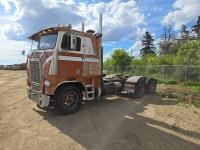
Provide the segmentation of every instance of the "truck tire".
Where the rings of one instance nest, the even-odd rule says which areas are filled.
[[[148,82],[146,86],[145,94],[146,93],[147,94],[151,94],[155,92],[156,90],[157,80],[156,80],[152,78],[148,81]]]
[[[62,88],[61,88],[57,95],[55,97],[56,108],[60,113],[64,115],[73,113],[78,111],[80,108],[82,104],[82,95],[80,90],[75,86],[70,86]]]
[[[143,96],[145,92],[145,78],[141,78],[136,84],[135,89],[134,98],[139,98]]]

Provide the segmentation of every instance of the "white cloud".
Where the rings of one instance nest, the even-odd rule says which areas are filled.
[[[4,8],[4,14],[0,18],[0,39],[4,39],[0,43],[0,55],[6,58],[12,58],[14,57],[9,55],[15,50],[20,50],[24,48],[25,44],[20,42],[19,40],[25,41],[27,37],[36,32],[42,29],[47,27],[56,26],[59,24],[66,24],[71,23],[75,29],[81,29],[81,23],[85,22],[86,29],[94,29],[98,32],[98,22],[99,14],[102,13],[103,15],[103,40],[111,43],[116,41],[129,39],[133,40],[137,40],[143,34],[145,30],[139,26],[146,24],[145,23],[145,15],[141,13],[137,4],[135,0],[124,1],[122,0],[115,0],[107,2],[99,2],[91,3],[85,2],[77,3],[73,0],[6,0],[0,0],[0,4],[2,4]],[[9,45],[6,49],[5,43]],[[3,17],[8,16],[10,17]]]
[[[1,49],[0,50],[0,54],[1,58],[0,59],[0,64],[6,64],[19,63],[26,62],[26,57],[21,55],[22,50],[24,50],[28,51],[30,48],[30,43],[26,41],[19,41],[9,40],[1,39],[0,41],[0,45]]]
[[[17,8],[13,14],[12,18],[14,18],[10,22],[10,24],[14,24],[18,26],[18,27],[21,26],[24,32],[23,35],[25,41],[26,37],[42,29],[43,28],[52,26],[56,26],[59,24],[65,24],[70,23],[75,24],[79,23],[82,19],[82,17],[76,14],[77,10],[77,7],[73,3],[68,1],[64,1],[48,0],[31,0],[27,1],[21,0],[8,0],[10,5],[15,5],[13,6]],[[9,29],[5,31],[6,36],[8,39],[17,39],[18,35],[14,36],[16,37],[14,38],[13,33],[10,37],[10,32],[8,32],[8,30],[13,31],[12,27],[7,24],[7,28],[9,28]],[[20,27],[19,29],[19,33],[21,31]],[[2,4],[1,0],[0,3]]]
[[[13,22],[13,23],[4,24],[0,24],[0,39],[8,39],[8,35],[10,38],[15,38],[17,36],[23,35],[24,33],[24,31],[22,25],[21,25],[17,23]]]
[[[11,7],[9,3],[9,1],[4,0],[0,0],[0,3],[3,5],[6,12],[7,13],[9,13],[11,9]]]
[[[140,49],[142,48],[142,44],[141,41],[136,41],[133,45],[129,47],[128,51],[131,56],[131,54],[132,52],[132,56],[136,57],[137,59],[139,57],[140,53]]]
[[[132,46],[130,46],[126,52],[131,56],[131,55],[137,58],[141,57],[140,56],[140,49],[142,49],[142,44],[141,40],[136,41]],[[108,59],[111,55],[114,49],[112,49],[112,51],[105,54],[104,55],[103,59],[104,61]]]
[[[170,24],[174,25],[174,28],[179,30],[182,24],[186,24],[193,20],[195,18],[199,15],[200,5],[200,0],[176,0],[174,4],[173,5],[174,10],[169,12],[164,18],[164,21],[163,19],[162,24]]]
[[[107,41],[117,41],[125,38],[130,39],[134,39],[141,35],[139,26],[144,23],[144,15],[140,12],[139,8],[134,0],[125,2],[120,0],[113,0],[108,3],[100,2],[101,3],[90,4],[86,4],[82,3],[79,7],[81,11],[78,13],[85,18],[86,26],[87,27],[91,28],[95,28],[97,31],[97,25],[98,15],[103,12],[103,28],[104,40]]]
[[[70,23],[76,28],[81,28],[81,22],[84,21],[85,23],[86,29],[94,29],[97,31],[99,13],[103,13],[103,25],[104,41],[117,41],[125,38],[128,39],[134,39],[141,35],[140,31],[141,31],[140,25],[144,23],[144,14],[140,13],[140,11],[135,0],[126,1],[118,0],[114,0],[107,3],[103,2],[93,3],[77,3],[72,0],[36,0],[32,1],[16,0],[8,0],[9,3],[4,4],[5,10],[11,3],[15,5],[16,11],[13,15],[13,20],[15,24],[21,25],[23,30],[25,34],[24,38],[37,31],[45,27],[52,26],[59,24],[66,24]],[[6,32],[8,38],[13,38]],[[18,30],[22,31],[21,28]],[[3,4],[1,0],[0,3]]]

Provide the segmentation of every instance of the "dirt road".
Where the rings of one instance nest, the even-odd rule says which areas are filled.
[[[157,96],[147,96],[141,99],[133,100],[121,97],[113,96],[108,97],[98,102],[92,102],[84,104],[79,112],[66,116],[59,116],[55,109],[49,109],[48,111],[42,110],[36,107],[35,103],[27,99],[25,81],[25,71],[0,71],[0,150],[15,150],[19,149],[44,150],[48,149],[55,150],[81,149],[98,150],[172,150],[200,150],[200,110],[192,107],[186,108],[182,106],[177,106],[175,101],[166,100],[162,100]]]

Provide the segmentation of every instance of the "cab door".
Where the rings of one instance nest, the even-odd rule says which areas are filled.
[[[61,47],[59,59],[61,61],[60,63],[61,67],[62,65],[61,70],[65,71],[64,72],[64,74],[66,74],[74,78],[75,76],[79,76],[83,74],[84,72],[84,62],[83,64],[84,53],[83,55],[81,51],[82,49],[82,36],[77,34],[78,33],[70,32],[64,32],[62,38],[61,43]]]

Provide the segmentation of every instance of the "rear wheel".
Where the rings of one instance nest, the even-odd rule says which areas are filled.
[[[75,86],[69,86],[67,87],[61,89],[61,90],[55,97],[56,106],[57,110],[63,114],[70,114],[75,112],[79,110],[81,106],[82,102],[82,95],[80,90]]]
[[[145,78],[141,78],[136,84],[135,88],[134,97],[135,98],[139,98],[143,96],[145,91]]]
[[[147,94],[151,94],[155,92],[156,91],[156,87],[157,81],[154,79],[150,79],[146,86],[146,90],[145,91]]]

